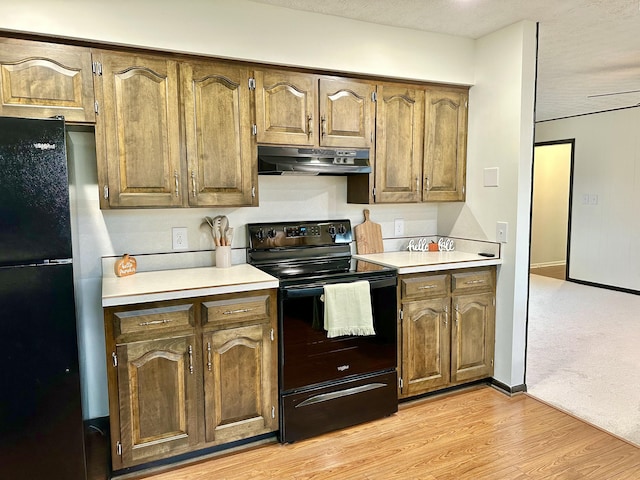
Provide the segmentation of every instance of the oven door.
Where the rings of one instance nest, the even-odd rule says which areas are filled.
[[[279,311],[281,349],[280,354],[280,381],[281,393],[294,392],[360,375],[397,369],[397,276],[388,274],[369,278],[374,326],[376,334],[371,336],[347,336],[328,338],[323,326],[324,312],[324,305],[320,298],[324,291],[324,282],[303,286],[281,287]],[[342,283],[363,279],[357,276],[330,281],[336,283]]]

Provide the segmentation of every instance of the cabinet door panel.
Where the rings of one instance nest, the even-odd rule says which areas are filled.
[[[249,71],[245,68],[224,65],[211,62],[181,64],[182,96],[184,102],[189,186],[189,204],[195,206],[252,205],[252,187],[256,182],[253,176],[257,173],[255,152],[252,146],[249,94]]]
[[[462,201],[465,197],[465,178],[467,123],[467,93],[449,91],[427,90],[426,95],[425,143],[424,172],[424,200],[431,201]]]
[[[118,359],[118,392],[119,390],[122,454],[122,465],[128,466],[160,458],[169,451],[173,454],[184,452],[197,443],[195,361],[194,336],[191,336],[126,344],[117,347]]]
[[[276,392],[271,376],[274,354],[271,337],[271,329],[268,324],[227,329],[204,334],[203,341],[205,364],[204,386],[205,392],[205,441],[217,444],[249,437],[272,431],[277,428],[275,409],[277,403]]]
[[[314,145],[318,134],[316,126],[317,122],[317,76],[287,72],[265,70],[255,72],[256,86],[256,108],[257,142],[290,145]]]
[[[402,347],[403,357],[403,369],[402,373],[403,383],[402,392],[403,396],[419,394],[441,386],[445,386],[450,380],[450,333],[448,309],[449,297],[409,302],[403,305]]]
[[[87,48],[13,39],[0,39],[0,116],[11,116],[37,118],[43,118],[62,115],[67,122],[95,122],[91,51]]]
[[[371,84],[345,80],[321,79],[319,86],[320,108],[320,145],[325,146],[368,148],[372,143],[372,120],[374,116],[374,104],[371,99],[376,87]]]
[[[452,356],[452,381],[457,382],[484,378],[493,375],[494,342],[495,336],[495,310],[493,293],[453,296],[455,321],[452,327],[452,348],[455,348],[455,352]]]
[[[379,86],[378,91],[376,126],[376,170],[375,174],[376,202],[416,202],[421,201],[423,148],[424,92],[420,90],[389,86]]]
[[[108,186],[108,206],[115,207],[158,207],[181,206],[183,202],[180,160],[180,146],[177,89],[177,65],[175,61],[159,57],[140,56],[105,52],[96,56],[102,63],[102,76],[96,77],[96,90],[101,109],[96,128],[96,145],[99,165],[102,161],[102,179]],[[104,200],[102,206],[107,206]]]

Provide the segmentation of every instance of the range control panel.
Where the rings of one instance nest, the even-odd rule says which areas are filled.
[[[247,225],[250,247],[252,249],[268,249],[278,247],[324,246],[329,245],[347,244],[353,241],[350,219],[341,220],[290,222],[255,223]]]

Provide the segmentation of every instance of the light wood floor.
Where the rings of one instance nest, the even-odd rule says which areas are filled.
[[[533,479],[640,479],[640,449],[524,394],[509,397],[487,385],[472,390],[402,405],[397,415],[293,444],[267,444],[246,452],[236,453],[149,477],[153,480],[218,480],[277,479],[281,480],[370,479],[393,480],[474,479],[526,480]]]

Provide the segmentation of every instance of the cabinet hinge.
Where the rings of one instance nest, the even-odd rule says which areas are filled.
[[[98,116],[99,112],[99,105],[98,101],[95,101],[94,104],[94,111]]]
[[[494,365],[494,359],[491,359],[490,363],[493,368]]]
[[[255,186],[252,186],[251,193],[252,198],[255,198],[256,194],[256,191]]]
[[[116,443],[116,452],[118,456],[122,456],[122,445],[120,441],[118,440]]]
[[[117,367],[118,366],[118,362],[117,355],[115,352],[112,352],[112,359],[113,367]]]
[[[102,76],[102,67],[101,62],[95,61],[96,62],[92,62],[92,71],[94,75],[98,76]]]
[[[401,377],[398,379],[399,383],[399,388],[402,389],[403,387],[403,380]]]
[[[403,309],[399,310],[399,314],[400,320],[403,320],[404,316],[403,314],[403,310],[401,310]]]
[[[257,134],[257,126],[258,125],[254,124],[252,126],[252,135],[256,136]]]
[[[468,102],[469,101],[465,100],[464,107],[467,108],[468,108]]]
[[[375,202],[376,192],[376,190],[375,186],[372,190],[372,195],[374,199]]]
[[[495,308],[496,305],[496,301],[494,296],[492,299],[492,304]]]
[[[275,406],[272,406],[271,416],[273,420],[274,418],[275,420]]]
[[[103,197],[104,199],[108,199],[109,197],[109,189],[108,185],[104,185],[103,190]]]
[[[371,99],[373,102],[377,102],[377,92],[373,91],[371,95]]]
[[[274,329],[272,328],[270,332],[270,339],[273,343],[274,339]]]
[[[464,185],[463,184],[462,189],[462,193],[464,196],[466,189]]]
[[[249,90],[255,90],[256,86],[256,83],[255,78],[252,77],[248,79],[248,84]]]

